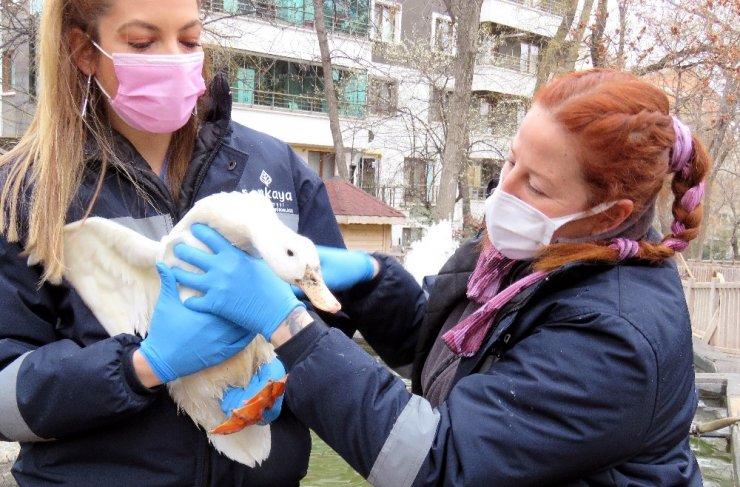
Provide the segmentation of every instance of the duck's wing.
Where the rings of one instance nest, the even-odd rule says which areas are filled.
[[[104,218],[92,217],[64,226],[64,249],[65,267],[64,276],[72,285],[86,304],[111,336],[123,333],[144,335],[148,329],[151,313],[158,296],[160,283],[155,266],[161,244],[115,222]]]

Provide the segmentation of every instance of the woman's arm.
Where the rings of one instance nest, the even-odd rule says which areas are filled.
[[[296,416],[314,430],[354,468],[376,486],[431,485],[550,485],[589,475],[626,461],[643,447],[651,423],[657,383],[652,351],[645,340],[617,318],[605,320],[592,329],[583,321],[546,326],[517,345],[487,371],[463,378],[455,385],[447,401],[435,411],[424,398],[410,395],[402,383],[352,342],[316,323],[304,327],[306,317],[294,316],[295,323],[285,323],[280,335],[273,335],[278,355],[290,373],[285,396]]]
[[[35,441],[40,439],[59,438],[110,424],[146,407],[154,400],[158,392],[148,390],[136,377],[130,357],[138,347],[140,339],[132,335],[121,335],[96,341],[94,337],[104,336],[105,332],[89,311],[81,306],[60,311],[60,302],[75,301],[75,295],[66,293],[65,288],[54,288],[48,285],[38,288],[39,273],[33,268],[27,267],[18,245],[0,239],[0,325],[0,437],[9,441]]]

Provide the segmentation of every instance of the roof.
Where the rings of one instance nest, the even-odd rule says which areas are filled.
[[[339,178],[333,178],[324,181],[333,211],[339,223],[349,224],[353,223],[370,224],[403,224],[406,218],[403,213],[347,181]]]

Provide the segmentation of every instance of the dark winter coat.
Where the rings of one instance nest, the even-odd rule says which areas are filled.
[[[40,269],[27,267],[19,245],[0,240],[0,440],[19,441],[22,449],[12,471],[20,485],[122,486],[295,486],[307,471],[310,448],[310,434],[285,405],[279,419],[272,423],[272,455],[258,468],[248,468],[217,453],[189,417],[178,412],[165,387],[144,389],[132,370],[130,356],[139,345],[140,337],[124,334],[110,338],[73,289],[66,285],[56,286],[45,284],[39,290]],[[320,245],[344,246],[321,179],[284,142],[229,121],[228,110],[202,126],[178,205],[174,203],[164,183],[125,139],[117,136],[115,149],[146,197],[119,170],[111,168],[93,208],[92,215],[114,219],[152,238],[159,239],[201,198],[220,191],[261,190],[270,196],[283,222]],[[95,188],[97,165],[93,160],[67,221],[80,219]]]
[[[356,347],[345,336],[323,326],[318,319],[277,351],[291,373],[285,395],[297,417],[311,427],[374,485],[389,486],[697,486],[702,485],[698,465],[689,447],[688,432],[696,407],[690,323],[679,277],[672,261],[655,266],[630,261],[619,265],[580,263],[568,265],[521,293],[502,309],[478,354],[458,362],[447,398],[436,408],[422,396],[409,393],[403,382]],[[467,308],[465,288],[478,256],[476,242],[462,246],[439,273],[424,311],[423,294],[412,278],[389,258],[381,258],[384,267],[362,309],[352,316],[370,343],[384,342],[380,352],[399,364],[411,362],[417,344],[414,390],[422,388],[421,370],[451,313]]]

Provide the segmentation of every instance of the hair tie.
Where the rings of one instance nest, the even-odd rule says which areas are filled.
[[[676,116],[672,116],[675,138],[671,153],[669,165],[672,172],[680,172],[685,179],[689,174],[689,162],[691,157],[693,146],[692,136],[690,128],[682,122]]]
[[[618,261],[623,261],[629,258],[635,257],[639,251],[639,243],[634,240],[623,238],[613,238],[610,242],[608,247],[619,252]]]
[[[685,192],[681,199],[681,207],[690,214],[701,202],[702,197],[704,193],[704,188],[705,184],[703,180],[700,183],[692,187]]]
[[[667,247],[670,248],[676,252],[683,252],[690,244],[686,241],[675,237],[671,237],[664,240],[662,244]]]

